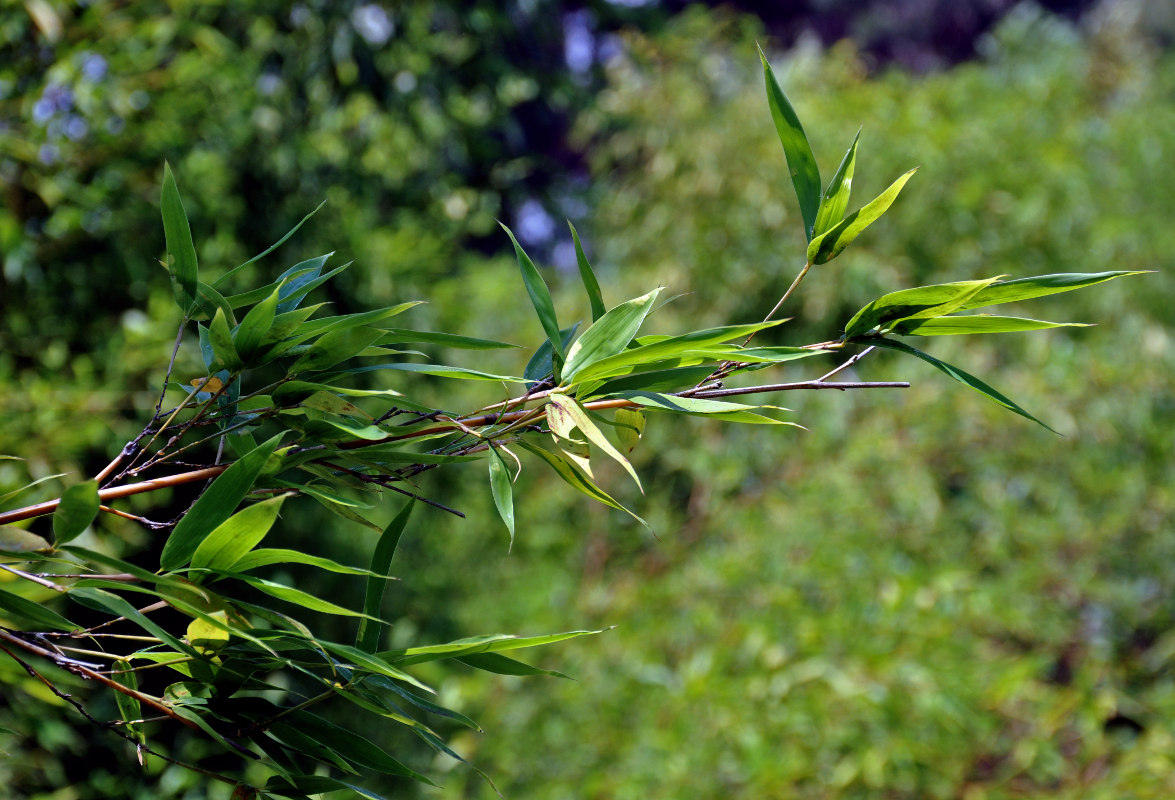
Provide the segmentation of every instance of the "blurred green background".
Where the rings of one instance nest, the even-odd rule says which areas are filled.
[[[762,318],[803,264],[799,216],[764,96],[755,43],[764,45],[828,176],[860,126],[854,208],[913,165],[922,167],[891,211],[836,261],[807,278],[776,343],[805,343],[833,337],[857,308],[885,291],[954,279],[1145,268],[1158,273],[1035,302],[1022,315],[1100,325],[984,340],[932,341],[926,349],[983,377],[1064,434],[1058,437],[988,402],[919,362],[878,353],[854,371],[862,380],[912,380],[909,391],[781,395],[807,432],[652,419],[634,461],[649,492],[643,498],[613,469],[603,484],[653,524],[657,537],[530,467],[516,488],[519,535],[510,555],[480,467],[433,478],[427,489],[471,518],[418,513],[399,554],[388,605],[396,645],[491,632],[534,633],[619,626],[544,653],[537,660],[578,680],[494,678],[451,670],[426,674],[448,703],[481,722],[485,734],[456,733],[454,744],[513,798],[1170,798],[1175,791],[1175,491],[1171,477],[1175,408],[1172,254],[1175,250],[1175,15],[1158,2],[1032,3],[798,2],[793,10],[595,2],[143,2],[26,0],[0,9],[0,450],[0,494],[54,472],[95,473],[149,417],[178,320],[163,269],[157,190],[166,158],[177,172],[204,269],[213,274],[264,249],[325,197],[327,205],[293,240],[254,269],[258,281],[323,251],[356,262],[326,298],[342,311],[425,298],[412,324],[534,345],[540,334],[495,219],[509,223],[542,265],[565,320],[588,314],[562,219],[577,223],[611,304],[664,284],[680,297],[650,320],[653,333]],[[6,662],[0,728],[0,780],[17,798],[224,797],[228,792],[158,763],[141,774],[130,752],[65,709],[51,715]],[[367,529],[324,519],[308,504],[284,518],[287,541],[359,563],[372,544]],[[364,781],[397,797],[495,797],[477,775],[405,741],[397,756],[437,777],[444,790]],[[130,556],[151,546],[145,532],[104,519],[94,535]],[[360,587],[297,573],[302,589],[359,594]],[[160,744],[191,760],[211,750],[181,734]],[[6,506],[54,497],[63,484],[51,480]],[[971,8],[970,27],[926,25]],[[779,374],[816,376],[823,365],[806,361]]]

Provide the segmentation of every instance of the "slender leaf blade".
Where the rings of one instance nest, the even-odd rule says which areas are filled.
[[[1147,270],[1135,271],[1109,271],[1097,273],[1062,273],[1016,279],[994,283],[970,299],[960,310],[968,310],[986,306],[1009,303],[1078,289],[1126,276],[1149,274]]]
[[[573,224],[568,219],[568,225],[571,231],[577,259],[578,269],[590,303],[593,322],[599,320],[607,311],[597,279],[584,251],[578,234]]]
[[[632,340],[650,312],[662,289],[658,288],[642,296],[622,303],[606,313],[590,326],[568,350],[562,376],[565,381],[573,379],[578,371],[594,363],[624,351]]]
[[[850,197],[860,131],[858,131],[851,145],[825,191],[815,222],[814,235],[818,236],[843,219]]]
[[[215,528],[197,547],[191,559],[191,566],[195,568],[229,569],[241,558],[260,543],[274,523],[283,502],[290,495],[281,495],[251,505],[234,514]]]
[[[174,298],[181,311],[187,313],[197,299],[198,267],[197,256],[187,216],[170,165],[165,161],[164,176],[161,199],[161,208],[164,227],[166,248],[172,259],[169,269]]]
[[[43,605],[16,594],[0,589],[0,611],[10,614],[14,614],[32,623],[40,628],[64,631],[68,632],[81,628],[56,612]]]
[[[537,268],[518,242],[512,231],[506,225],[499,223],[513,244],[525,287],[548,338],[561,361],[565,361],[566,357],[552,299],[548,288]]]
[[[367,580],[363,609],[366,617],[360,621],[359,628],[356,638],[356,647],[365,652],[374,653],[378,648],[380,633],[379,627],[370,623],[367,618],[379,618],[383,597],[389,579],[380,577],[389,573],[392,560],[415,504],[415,499],[410,499],[382,532],[372,556],[370,570],[374,575]]]
[[[873,301],[858,311],[845,327],[845,338],[849,339],[865,334],[879,326],[884,328],[902,320],[934,318],[956,312],[985,288],[999,279],[999,277],[972,281],[965,281],[919,287],[889,293]]]
[[[821,180],[819,170],[809,142],[797,115],[780,85],[763,51],[759,47],[759,54],[764,70],[764,77],[771,115],[784,151],[793,184],[799,203],[807,242],[812,240],[821,197]]]
[[[940,316],[929,319],[911,319],[898,322],[893,328],[893,333],[900,335],[931,336],[996,333],[1021,332],[1064,327],[1090,327],[1087,323],[1061,323],[1014,317],[979,315]]]
[[[230,516],[251,488],[284,434],[278,434],[261,445],[233,464],[213,482],[178,523],[165,543],[160,560],[162,570],[169,571],[179,568],[188,562],[203,539]]]
[[[903,174],[888,187],[882,194],[823,233],[812,239],[807,249],[807,261],[813,265],[826,263],[837,256],[866,228],[879,218],[892,204],[906,183],[918,169],[914,168]]]
[[[511,481],[507,466],[502,458],[495,449],[491,446],[489,450],[489,473],[491,490],[496,509],[508,529],[510,537],[509,549],[512,549],[515,532],[515,523]]]

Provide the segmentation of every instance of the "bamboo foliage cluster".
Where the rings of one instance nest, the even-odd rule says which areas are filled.
[[[768,105],[783,147],[808,242],[805,265],[764,321],[662,335],[641,333],[660,298],[660,287],[609,308],[574,226],[571,230],[591,323],[561,324],[542,273],[504,225],[544,336],[518,374],[503,375],[423,359],[419,344],[469,351],[510,348],[508,343],[396,325],[415,302],[333,317],[309,297],[348,266],[329,267],[330,253],[294,265],[263,286],[239,291],[235,276],[285,243],[314,212],[265,252],[205,283],[176,179],[165,165],[161,203],[173,296],[183,316],[171,361],[193,325],[206,373],[187,384],[173,380],[170,364],[152,419],[100,473],[49,501],[0,513],[0,568],[23,580],[20,589],[0,589],[0,649],[96,723],[84,706],[54,686],[43,665],[49,663],[114,691],[121,718],[108,727],[134,743],[142,758],[152,753],[152,730],[173,722],[199,731],[248,762],[262,762],[272,776],[260,787],[186,763],[211,778],[237,784],[238,796],[299,796],[346,788],[376,798],[352,782],[364,769],[431,782],[359,732],[336,725],[315,711],[323,703],[345,703],[402,725],[438,752],[461,759],[428,723],[434,718],[480,730],[470,718],[436,703],[435,692],[410,669],[424,662],[457,661],[479,670],[506,675],[559,675],[518,660],[511,652],[596,633],[582,630],[534,637],[480,636],[437,645],[386,649],[381,607],[398,543],[417,502],[457,514],[440,499],[422,495],[415,478],[428,470],[475,460],[487,463],[489,490],[512,543],[515,533],[513,484],[525,464],[542,464],[590,498],[643,520],[598,485],[592,457],[612,459],[641,487],[627,454],[638,444],[649,415],[684,414],[749,424],[794,425],[785,408],[730,399],[792,390],[900,388],[907,382],[837,382],[834,377],[879,347],[910,354],[1025,418],[1039,420],[989,384],[904,342],[906,337],[1019,332],[1074,324],[966,312],[1088,286],[1138,272],[1121,271],[1008,279],[1004,276],[900,290],[875,299],[847,321],[837,340],[786,346],[750,344],[757,334],[784,324],[775,316],[812,268],[828,264],[892,205],[915,170],[904,173],[874,200],[848,214],[860,133],[825,187],[802,124],[763,57]],[[268,546],[284,503],[297,494],[310,497],[335,514],[380,532],[368,564],[360,568],[299,550]],[[74,543],[100,513],[118,514],[167,533],[155,572]],[[412,372],[446,380],[502,382],[512,390],[510,399],[462,413],[425,404],[412,397]],[[299,564],[356,577],[365,583],[364,603],[354,609],[264,577],[267,566]],[[111,505],[130,495],[208,482],[179,520],[158,523]],[[740,384],[739,378],[787,362],[841,351],[847,358],[820,377],[797,382]],[[359,629],[353,642],[331,641],[310,630],[306,611],[355,619]],[[385,528],[367,519],[372,491],[406,495],[404,507]],[[375,371],[408,372],[400,389],[355,389],[356,376]],[[105,621],[86,629],[70,620],[69,602],[100,613]],[[52,540],[16,524],[51,514]],[[181,630],[157,620],[165,608],[188,620]],[[281,602],[263,605],[240,597],[242,587]]]

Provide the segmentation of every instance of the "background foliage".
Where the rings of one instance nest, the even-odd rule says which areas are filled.
[[[795,323],[823,339],[869,298],[901,286],[991,275],[1158,268],[1147,280],[1041,302],[1044,318],[1107,321],[1101,329],[1049,331],[959,353],[945,340],[931,351],[985,375],[1068,437],[1047,435],[911,362],[879,357],[862,365],[864,379],[913,378],[916,387],[894,395],[788,397],[809,431],[773,435],[701,422],[651,430],[634,457],[650,495],[633,498],[618,471],[605,484],[649,520],[661,537],[547,483],[519,486],[515,550],[509,556],[482,478],[430,488],[486,525],[418,516],[402,544],[396,640],[449,639],[475,631],[621,627],[546,657],[578,682],[438,674],[445,697],[488,730],[455,743],[512,797],[796,796],[801,797],[1169,797],[1173,726],[1170,435],[1175,414],[1170,311],[1175,63],[1123,4],[1107,4],[1078,25],[1020,5],[978,44],[979,60],[925,76],[872,67],[850,42],[792,49],[780,74],[827,170],[863,125],[857,197],[873,196],[910,164],[923,167],[888,216],[800,294]],[[359,6],[328,4],[286,16],[262,5],[195,5],[184,14],[105,3],[64,12],[56,40],[23,9],[1,15],[0,117],[2,302],[0,451],[30,460],[0,463],[0,493],[53,472],[97,470],[151,405],[174,327],[155,203],[163,158],[177,166],[194,228],[214,234],[201,263],[235,264],[273,241],[324,196],[330,202],[291,244],[295,257],[335,250],[357,262],[333,300],[340,312],[426,297],[419,324],[499,339],[534,321],[504,302],[517,279],[491,221],[505,215],[542,255],[566,318],[579,289],[566,242],[545,224],[572,215],[615,302],[659,282],[684,295],[659,314],[658,325],[719,323],[763,314],[798,268],[803,245],[758,81],[753,42],[765,35],[754,19],[695,9],[615,41],[601,88],[561,68],[561,28],[535,12],[531,29],[485,4],[485,26],[443,4],[404,6],[383,42]],[[158,790],[200,798],[206,787],[174,770],[142,779],[130,754],[64,715],[38,724],[36,741],[2,740],[4,782],[27,796],[154,796]],[[535,142],[543,105],[574,119],[563,157]],[[490,794],[474,773],[454,768],[443,779],[447,796]],[[128,550],[144,545],[142,533],[105,522],[95,534]],[[18,697],[4,698],[0,727],[28,730]],[[293,536],[307,542],[327,526],[308,505]],[[106,747],[105,769],[82,768],[73,752]],[[325,594],[349,589],[296,574],[302,588]],[[367,534],[329,523],[342,548]],[[620,25],[599,8],[599,26]]]

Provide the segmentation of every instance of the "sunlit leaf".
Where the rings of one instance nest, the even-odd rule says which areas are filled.
[[[137,609],[122,597],[100,588],[81,586],[71,588],[69,594],[72,599],[91,608],[109,613],[117,617],[123,617],[138,625],[173,649],[195,657],[197,652],[188,644],[180,640]]]
[[[859,130],[851,145],[825,191],[816,218],[813,235],[818,236],[843,219],[850,198],[852,181],[855,168],[855,161],[860,132]]]
[[[98,513],[100,504],[97,479],[74,485],[65,490],[53,515],[53,528],[56,545],[61,545],[77,537],[89,526]]]
[[[568,675],[552,670],[547,670],[531,666],[515,659],[496,653],[481,653],[457,657],[455,660],[480,670],[504,675],[519,676],[549,676],[570,679]]]
[[[899,322],[893,326],[892,332],[899,335],[932,336],[995,333],[1020,332],[1063,327],[1087,327],[1091,325],[1080,323],[1060,323],[1013,317],[977,315],[939,317],[928,319],[912,319]]]
[[[782,410],[772,406],[752,406],[729,402],[700,398],[678,397],[650,392],[624,392],[614,396],[623,397],[648,408],[687,414],[707,416],[725,421],[761,424],[795,424],[774,419],[755,412],[765,409]]]
[[[187,313],[197,299],[198,268],[196,252],[187,216],[183,206],[176,182],[169,165],[165,162],[161,201],[161,208],[165,235],[166,249],[172,260],[169,267],[174,299],[181,311]]]
[[[797,115],[779,84],[761,48],[759,52],[764,71],[764,76],[771,115],[784,151],[789,170],[799,203],[807,241],[812,240],[821,197],[821,180],[819,170],[810,145]]]
[[[646,423],[645,415],[641,412],[633,409],[622,408],[615,411],[615,421],[617,428],[617,436],[621,444],[628,452],[632,452],[643,434]]]
[[[345,565],[324,557],[316,556],[297,550],[264,548],[249,551],[228,568],[228,572],[244,572],[275,564],[287,564],[296,563],[315,567],[334,573],[376,577],[386,580],[395,580],[388,575],[374,575],[370,570]]]
[[[845,338],[849,339],[867,333],[879,326],[886,330],[892,323],[908,319],[927,319],[945,315],[958,311],[981,291],[996,281],[998,278],[958,282],[912,288],[887,294],[873,301],[858,311],[845,327]]]
[[[281,495],[251,505],[234,514],[219,525],[200,542],[191,559],[191,565],[196,568],[229,569],[243,556],[257,545],[266,535],[275,521],[282,504],[288,495]]]
[[[623,352],[629,344],[652,309],[655,301],[662,289],[658,288],[642,296],[618,305],[603,315],[576,340],[567,351],[567,356],[562,375],[563,381],[571,380],[579,370],[610,356]]]
[[[432,344],[459,349],[481,350],[511,348],[519,347],[518,345],[497,341],[441,332],[429,331],[417,331],[409,329],[385,329],[385,335],[376,343],[381,344]]]
[[[812,264],[824,264],[837,256],[866,228],[880,217],[892,204],[908,180],[918,169],[914,168],[905,173],[896,180],[880,195],[868,204],[854,212],[811,241],[807,250],[807,261]]]
[[[551,422],[551,430],[567,431],[569,426],[579,429],[589,441],[619,463],[632,478],[638,487],[644,493],[639,478],[627,458],[613,445],[579,405],[571,398],[561,394],[553,394],[549,396],[548,421],[555,417],[564,417],[564,421]]]
[[[208,615],[223,624],[218,625],[200,618],[194,619],[188,625],[186,631],[186,637],[191,645],[206,651],[220,651],[229,644],[231,634],[227,628],[229,624],[227,612],[223,611],[215,611]]]
[[[566,460],[538,446],[523,440],[519,442],[521,446],[543,459],[566,483],[582,493],[603,504],[624,512],[643,525],[649,527],[647,522],[619,503],[592,482],[579,468],[574,466]]]
[[[466,638],[443,644],[419,646],[396,650],[386,651],[378,654],[383,658],[398,664],[409,665],[464,656],[472,654],[485,653],[507,652],[512,650],[543,646],[585,636],[603,633],[608,629],[599,630],[582,630],[553,634],[526,637],[522,637],[505,634],[496,634]]]
[[[164,545],[160,559],[162,570],[173,570],[187,563],[203,539],[230,516],[250,489],[284,434],[279,434],[261,445],[244,457],[231,465],[203,492],[190,509],[179,521]]]
[[[1148,274],[1149,271],[1108,271],[1097,273],[1063,273],[1001,281],[992,284],[977,294],[965,304],[959,310],[967,310],[992,305],[1010,303],[1082,288],[1125,276]]]
[[[208,327],[208,336],[215,358],[214,364],[218,365],[228,370],[233,371],[240,369],[243,363],[234,345],[230,328],[222,309],[218,309]]]
[[[325,370],[347,359],[357,355],[384,334],[379,328],[358,327],[331,331],[320,337],[289,369],[290,374],[301,372]]]

